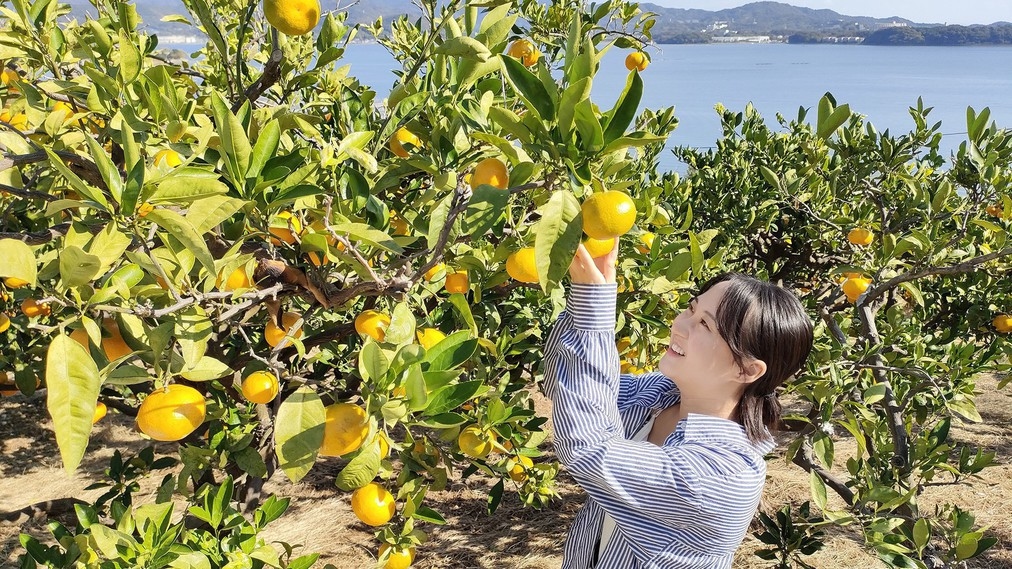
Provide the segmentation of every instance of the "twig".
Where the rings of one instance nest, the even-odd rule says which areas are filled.
[[[0,191],[12,194],[16,196],[31,199],[40,199],[48,201],[55,201],[59,199],[59,197],[46,193],[20,189],[6,184],[0,183]]]
[[[247,88],[241,97],[234,102],[231,111],[235,114],[247,100],[253,105],[264,92],[278,81],[281,76],[281,64],[283,60],[283,52],[279,49],[274,49],[260,77]]]

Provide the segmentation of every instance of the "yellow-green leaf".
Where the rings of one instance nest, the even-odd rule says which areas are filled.
[[[307,474],[315,462],[319,450],[323,442],[324,428],[326,413],[322,400],[313,390],[307,387],[300,387],[280,405],[275,423],[275,449],[281,469],[292,482],[297,483]]]
[[[101,382],[97,366],[86,349],[65,334],[57,334],[47,350],[46,366],[47,408],[53,421],[56,438],[65,470],[69,473],[76,469],[84,455],[90,435]]]
[[[37,269],[35,256],[30,246],[20,240],[10,239],[0,239],[0,259],[3,259],[3,263],[0,267],[0,277],[12,277],[27,281],[31,287],[37,286]]]

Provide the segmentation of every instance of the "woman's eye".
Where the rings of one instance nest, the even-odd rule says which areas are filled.
[[[700,322],[703,327],[709,330],[709,326],[707,324],[705,320],[701,320]]]

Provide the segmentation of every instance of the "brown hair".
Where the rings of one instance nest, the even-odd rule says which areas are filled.
[[[813,341],[813,325],[799,299],[792,293],[778,286],[739,273],[727,272],[712,278],[701,287],[699,295],[721,281],[728,284],[723,297],[716,310],[715,316],[718,332],[729,346],[737,365],[743,368],[745,359],[758,359],[766,363],[766,372],[752,383],[747,384],[734,414],[750,440],[756,442],[767,438],[767,429],[774,429],[780,422],[782,407],[776,396],[776,388],[800,371],[812,349]]]

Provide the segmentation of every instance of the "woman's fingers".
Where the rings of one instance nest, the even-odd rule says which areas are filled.
[[[599,284],[607,282],[605,277],[597,266],[594,260],[584,245],[580,243],[569,270],[572,282],[583,284]]]

